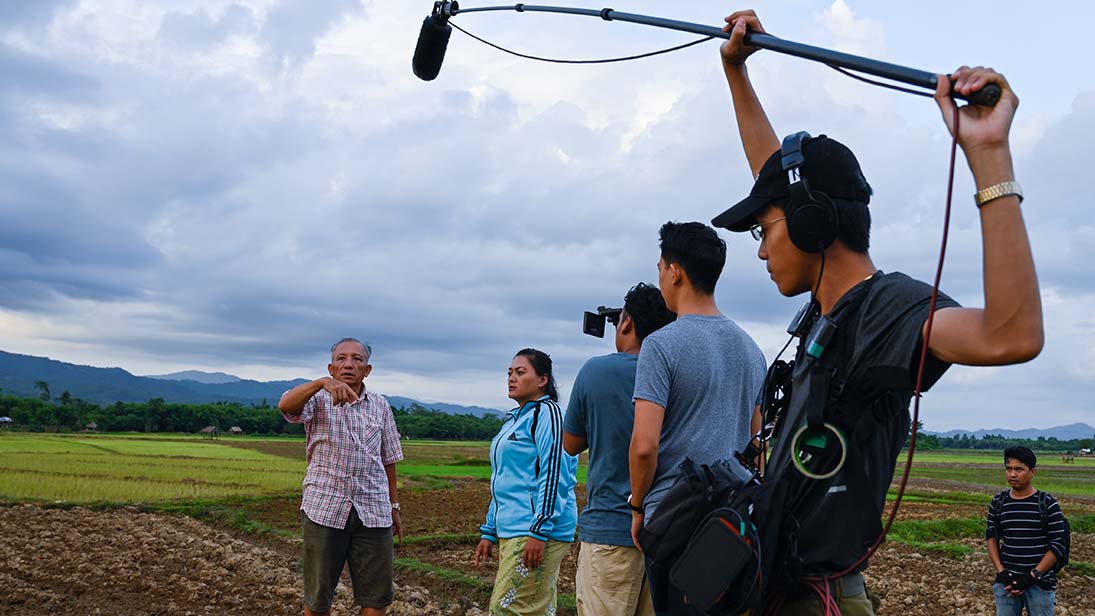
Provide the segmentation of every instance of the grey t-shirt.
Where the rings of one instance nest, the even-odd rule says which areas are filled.
[[[748,443],[751,417],[766,374],[766,363],[762,352],[749,335],[730,319],[722,315],[682,315],[674,322],[649,335],[644,341],[639,355],[634,398],[652,402],[665,408],[655,476],[650,490],[643,500],[647,521],[654,512],[661,497],[674,481],[685,457],[699,464],[730,458],[734,451],[740,451]]]
[[[588,500],[579,518],[579,538],[580,542],[620,546],[633,546],[631,534],[631,514],[626,505],[627,496],[630,492],[628,454],[634,419],[633,396],[638,355],[625,353],[616,353],[588,360],[576,376],[564,421],[564,429],[571,434],[588,439],[589,463],[586,483]]]

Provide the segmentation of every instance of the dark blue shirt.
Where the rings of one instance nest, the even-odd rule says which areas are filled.
[[[630,490],[628,455],[634,419],[633,395],[638,356],[624,352],[589,359],[576,376],[564,421],[564,429],[572,435],[586,438],[589,446],[589,467],[587,479],[587,504],[579,516],[579,541],[584,542],[620,546],[631,546],[631,515],[625,501]]]

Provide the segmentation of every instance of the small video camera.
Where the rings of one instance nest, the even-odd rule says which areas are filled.
[[[618,324],[622,312],[622,308],[611,308],[604,306],[599,306],[595,312],[588,311],[584,312],[583,326],[583,332],[587,335],[603,338],[605,333],[605,326],[606,320],[614,325]]]

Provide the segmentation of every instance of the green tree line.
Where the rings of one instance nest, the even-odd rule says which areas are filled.
[[[986,435],[980,438],[965,434],[947,437],[925,434],[923,422],[918,422],[918,430],[916,446],[918,450],[962,449],[971,450],[995,450],[1000,451],[1011,446],[1024,446],[1034,451],[1075,452],[1084,448],[1090,449],[1095,447],[1095,434],[1090,438],[1060,440],[1055,437],[1039,437],[1035,439],[1008,438],[1001,435]],[[905,448],[910,444],[907,438]]]
[[[928,437],[937,440],[941,449],[977,449],[1002,450],[1011,446],[1025,446],[1035,451],[1070,451],[1075,452],[1083,447],[1089,449],[1095,447],[1095,438],[1060,440],[1055,437],[1031,439],[1007,438],[1000,435],[988,435],[978,438],[965,434],[960,436],[944,437],[933,436]]]
[[[158,397],[142,403],[116,403],[102,406],[73,397],[66,391],[53,398],[46,382],[39,382],[40,395],[36,399],[0,394],[0,416],[12,417],[14,429],[43,432],[68,432],[84,430],[93,422],[97,431],[114,432],[172,432],[195,433],[209,425],[223,431],[238,425],[246,434],[304,434],[303,425],[286,422],[277,409],[266,404],[253,405],[225,402],[198,404],[169,403]],[[450,440],[490,440],[501,426],[501,418],[466,415],[453,415],[413,405],[408,408],[394,407],[393,412],[399,432],[407,438]]]

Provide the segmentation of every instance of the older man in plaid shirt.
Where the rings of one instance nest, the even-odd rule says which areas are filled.
[[[363,380],[371,373],[371,348],[355,339],[346,338],[333,345],[329,376],[295,387],[284,394],[278,404],[286,421],[305,424],[308,467],[304,481],[301,510],[304,544],[303,556],[305,616],[328,615],[342,569],[348,560],[355,602],[362,616],[383,616],[395,593],[392,581],[393,535],[402,539],[395,465],[403,456],[392,410],[383,396],[366,390]]]

